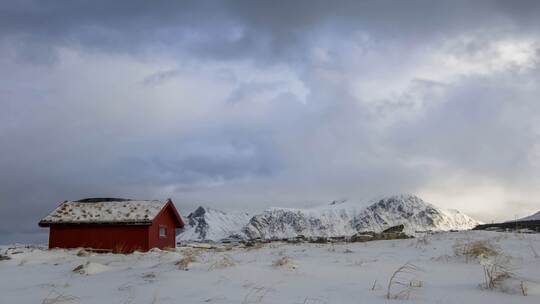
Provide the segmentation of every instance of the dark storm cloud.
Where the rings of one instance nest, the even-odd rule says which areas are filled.
[[[148,76],[144,79],[142,83],[146,85],[156,85],[165,82],[170,79],[177,77],[180,73],[180,71],[176,69],[169,69],[171,70],[162,71],[155,73],[152,74]]]
[[[249,1],[206,2],[194,1],[91,1],[22,1],[3,4],[0,10],[0,35],[5,38],[18,41],[18,48],[24,59],[35,61],[49,61],[52,55],[51,48],[73,46],[131,54],[165,53],[171,57],[180,52],[188,52],[192,55],[217,59],[234,59],[252,57],[264,62],[273,62],[277,60],[301,60],[303,47],[324,31],[337,35],[336,39],[345,39],[355,31],[364,31],[385,39],[398,40],[420,43],[436,36],[450,35],[459,32],[495,27],[506,30],[524,27],[538,29],[540,22],[536,17],[540,11],[540,5],[535,1],[520,1],[510,4],[505,1],[456,1],[439,3],[431,1],[290,1],[281,6],[271,2]],[[42,56],[47,58],[35,59]]]
[[[540,156],[539,97],[540,4],[536,1],[288,1],[280,4],[266,1],[18,1],[0,4],[0,185],[0,242],[36,240],[36,222],[61,200],[100,195],[159,198],[171,196],[179,201],[185,214],[201,200],[222,207],[262,208],[272,204],[298,205],[302,203],[403,192],[431,191],[454,176],[468,184],[484,178],[505,191],[523,193],[520,197],[501,198],[501,206],[479,201],[478,205],[496,211],[484,217],[505,215],[523,196],[530,198],[519,205],[537,209],[533,184],[539,182]],[[441,196],[453,192],[466,193],[475,189],[452,184],[456,189],[438,190]]]

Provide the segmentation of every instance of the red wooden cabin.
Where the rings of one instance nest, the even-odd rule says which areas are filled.
[[[161,201],[139,200],[108,198],[93,198],[76,201],[66,201],[61,204],[53,211],[39,222],[40,227],[50,227],[49,242],[49,248],[75,248],[80,247],[120,253],[127,253],[135,251],[147,251],[152,248],[174,248],[176,244],[176,228],[182,228],[184,223],[171,200]]]

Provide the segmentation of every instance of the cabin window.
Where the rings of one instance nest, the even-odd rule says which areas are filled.
[[[160,227],[159,230],[159,236],[162,237],[166,237],[166,227]]]

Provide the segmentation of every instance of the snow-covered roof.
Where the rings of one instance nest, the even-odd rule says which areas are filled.
[[[168,200],[164,201],[154,200],[141,200],[119,199],[108,198],[104,199],[87,199],[76,201],[65,201],[39,222],[39,226],[48,226],[51,224],[150,224],[163,208],[167,204]]]

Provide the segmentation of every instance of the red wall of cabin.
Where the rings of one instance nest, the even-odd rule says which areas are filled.
[[[142,251],[146,251],[152,248],[175,248],[176,242],[176,219],[171,202],[156,216],[151,225],[51,225],[49,236],[49,248],[79,248],[77,247],[111,250],[114,252],[128,253],[137,250]],[[160,226],[166,228],[166,237],[160,237],[159,231]]]
[[[79,247],[110,250],[117,252],[132,252],[136,250],[145,251],[150,249],[148,241],[148,233],[150,226],[123,225],[113,226],[83,225],[52,225],[50,228],[49,241],[49,248],[75,248]]]
[[[153,248],[155,247],[163,249],[164,248],[175,248],[176,242],[176,224],[174,220],[175,217],[173,213],[172,209],[169,205],[160,212],[156,217],[151,225],[148,230],[148,236],[149,248]],[[159,227],[166,227],[166,237],[159,237]]]

